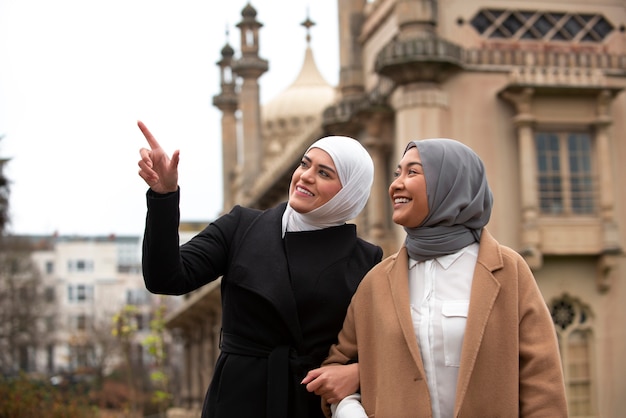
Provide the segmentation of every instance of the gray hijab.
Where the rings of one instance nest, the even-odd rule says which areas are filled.
[[[472,149],[458,141],[442,138],[411,141],[405,149],[405,154],[411,147],[416,147],[420,155],[426,184],[429,214],[420,225],[414,228],[404,227],[407,234],[406,245],[410,257],[419,261],[427,260],[454,253],[474,242],[479,242],[482,229],[489,221],[493,200],[482,161]]]

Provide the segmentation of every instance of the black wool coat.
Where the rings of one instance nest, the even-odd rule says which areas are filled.
[[[355,226],[350,224],[313,231],[281,234],[281,224],[286,202],[264,212],[236,206],[182,246],[178,246],[179,192],[159,196],[149,191],[147,197],[148,210],[143,246],[143,273],[147,289],[154,293],[181,295],[221,277],[222,321],[221,350],[203,408],[202,417],[227,417],[310,418],[323,416],[319,397],[306,391],[300,382],[308,370],[318,367],[327,355],[330,345],[335,343],[351,298],[364,275],[382,259],[382,249],[357,237]]]

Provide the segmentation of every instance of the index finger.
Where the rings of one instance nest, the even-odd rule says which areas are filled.
[[[314,380],[321,375],[321,370],[319,367],[318,369],[314,369],[310,370],[301,382],[301,384],[307,384]]]
[[[148,129],[142,121],[137,121],[137,124],[147,141],[149,145],[152,150],[159,148],[161,147],[155,138]]]

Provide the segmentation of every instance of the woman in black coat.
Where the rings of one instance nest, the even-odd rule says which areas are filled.
[[[147,289],[155,293],[178,295],[192,291],[222,276],[222,321],[221,350],[203,408],[202,417],[227,417],[310,418],[323,416],[319,397],[306,391],[301,382],[308,370],[320,367],[341,328],[348,304],[361,279],[382,257],[382,249],[357,237],[356,226],[345,222],[358,216],[367,201],[373,178],[373,163],[365,149],[353,138],[333,136],[320,139],[309,148],[292,176],[288,201],[265,211],[236,206],[227,214],[219,218],[187,243],[179,247],[178,232],[179,223],[178,150],[170,158],[140,121],[139,126],[151,147],[140,149],[139,174],[151,188],[147,193],[147,214],[143,248],[143,272]],[[342,397],[357,390],[359,370],[349,365],[330,370],[345,387],[327,388],[333,396]]]

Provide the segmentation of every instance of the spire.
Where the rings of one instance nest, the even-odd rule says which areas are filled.
[[[307,16],[305,20],[300,24],[306,28],[306,36],[307,46],[309,46],[311,41],[310,28],[315,25],[315,21],[314,23],[309,17],[309,11],[307,6]]]
[[[221,51],[221,54],[223,58],[232,58],[234,55],[234,49],[230,46],[229,39],[229,31],[228,24],[226,24],[225,32],[225,36],[226,40],[225,44]]]

